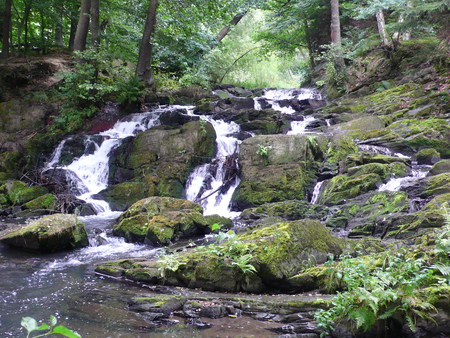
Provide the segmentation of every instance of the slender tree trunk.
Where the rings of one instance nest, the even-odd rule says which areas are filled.
[[[81,0],[80,13],[76,32],[74,40],[74,51],[81,51],[85,50],[87,38],[89,27],[90,16],[91,0]]]
[[[99,0],[91,0],[91,11],[90,9],[91,17],[91,35],[92,45],[96,48],[99,46],[100,42],[100,34],[99,13]]]
[[[230,31],[232,27],[236,26],[246,14],[247,12],[246,10],[245,12],[235,15],[228,25],[224,26],[219,33],[216,38],[217,41],[220,42],[225,38]]]
[[[55,45],[60,47],[64,47],[63,28],[63,10],[62,6],[57,6],[57,14],[58,16],[55,27]]]
[[[403,40],[410,40],[411,36],[411,32],[410,31],[406,31],[403,35],[403,37],[402,35]],[[407,7],[409,8],[413,8],[413,1],[408,1],[407,3]],[[404,20],[402,16],[401,18],[402,22]]]
[[[315,66],[314,49],[313,43],[309,29],[309,25],[308,20],[304,19],[305,35],[306,42],[309,56],[310,62],[310,66],[312,70]]]
[[[139,80],[143,81],[145,86],[152,88],[154,88],[154,82],[151,65],[152,61],[152,51],[153,47],[152,40],[152,36],[154,32],[156,24],[156,16],[157,12],[158,0],[150,0],[150,4],[147,16],[142,39],[140,43],[138,61],[136,69],[136,75]]]
[[[74,43],[77,27],[77,21],[76,19],[72,17],[70,23],[70,27],[69,44],[69,49],[72,50],[74,49]]]
[[[340,47],[341,45],[341,30],[340,23],[339,4],[339,0],[331,0],[331,42],[336,45]]]
[[[5,4],[3,16],[2,40],[2,57],[6,58],[7,57],[9,56],[10,39],[11,25],[11,16],[12,0],[5,0]]]
[[[42,45],[41,52],[42,54],[46,54],[47,48],[46,50],[47,46],[45,32],[46,29],[44,15],[42,11],[39,11],[41,21],[40,24],[40,29],[41,47]]]
[[[385,23],[384,14],[381,8],[376,12],[376,16],[379,34],[384,46],[389,46],[392,44],[390,44],[386,30]]]

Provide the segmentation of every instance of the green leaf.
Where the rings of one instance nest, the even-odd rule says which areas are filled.
[[[71,338],[80,338],[81,336],[77,333],[69,329],[64,326],[57,326],[53,329],[53,333],[55,333]]]
[[[211,226],[211,230],[214,231],[219,230],[221,227],[221,225],[217,223],[215,223]]]
[[[51,315],[50,316],[50,324],[51,326],[55,326],[57,323],[57,318],[55,316]]]
[[[37,329],[38,327],[38,323],[34,318],[28,317],[23,317],[21,321],[21,326],[25,328],[28,332],[31,332]]]
[[[44,323],[43,324],[35,329],[35,331],[39,331],[46,330],[50,329],[50,326],[48,324]]]

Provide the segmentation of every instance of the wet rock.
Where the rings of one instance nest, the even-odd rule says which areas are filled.
[[[9,202],[13,205],[21,205],[34,199],[38,198],[38,197],[48,193],[48,191],[45,187],[39,186],[29,186],[24,182],[16,180],[10,180],[3,184],[0,188],[0,193],[3,193]]]
[[[104,190],[97,195],[108,202],[112,210],[117,211],[122,211],[127,209],[133,204],[138,201],[148,196],[148,189],[147,185],[141,182],[124,182],[111,186]]]
[[[110,168],[109,182],[113,184],[122,183],[124,179],[138,181],[146,185],[147,196],[168,196],[182,198],[185,192],[184,188],[188,177],[192,169],[199,164],[210,161],[215,151],[215,132],[211,124],[200,121],[193,121],[184,124],[179,128],[172,128],[165,126],[155,127],[141,133],[135,138],[128,139],[114,152],[110,159]]]
[[[196,235],[205,234],[208,230],[208,223],[202,215],[202,207],[195,203],[189,201],[166,197],[150,197],[133,204],[119,219],[119,223],[115,225],[113,231],[115,235],[121,236],[131,241],[144,242],[148,242],[158,246],[167,245],[172,241],[182,238],[191,237]]]
[[[323,158],[327,141],[325,137],[318,135],[271,135],[269,136],[259,136],[248,139],[242,143],[239,158],[241,169],[241,182],[233,196],[233,200],[237,208],[244,209],[268,203],[296,199],[300,200],[305,198],[306,192],[311,189],[317,173],[319,165]]]
[[[0,242],[4,243],[11,246],[42,252],[42,253],[69,250],[78,248],[88,246],[88,240],[84,225],[76,216],[64,214],[57,214],[46,216],[21,227],[16,230],[6,230],[0,234]]]
[[[428,174],[428,176],[432,176],[437,175],[448,172],[450,172],[450,160],[442,160],[433,165],[433,166]]]
[[[427,148],[419,151],[416,156],[418,165],[432,165],[437,163],[440,159],[440,153],[436,150],[432,148]]]
[[[175,110],[167,111],[160,116],[160,121],[162,125],[167,125],[177,127],[189,122],[199,120],[199,117],[186,115],[187,111],[188,110],[183,109],[179,109]]]

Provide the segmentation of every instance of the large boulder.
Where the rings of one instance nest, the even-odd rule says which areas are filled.
[[[272,288],[279,288],[284,280],[295,275],[301,269],[312,264],[320,264],[325,262],[329,254],[340,254],[346,244],[345,240],[334,237],[320,222],[311,220],[283,222],[244,233],[219,244],[197,248],[159,261],[143,259],[108,262],[97,267],[95,271],[116,276],[125,276],[130,279],[148,283],[164,283],[208,290],[260,292]],[[251,263],[255,269],[255,273],[244,269]],[[225,254],[231,251],[231,255]]]
[[[307,192],[311,190],[318,171],[319,166],[323,159],[327,141],[323,135],[265,135],[251,138],[246,140],[242,143],[239,158],[241,169],[241,182],[233,196],[234,203],[241,209],[257,206],[266,203],[297,199],[300,200],[305,198]]]
[[[68,250],[84,247],[89,245],[88,238],[83,224],[75,215],[61,214],[46,216],[21,227],[17,229],[8,229],[0,233],[0,242],[16,247],[37,251],[44,253]]]
[[[428,175],[429,176],[437,175],[442,174],[448,172],[450,172],[450,159],[446,160],[442,160],[433,165]]]
[[[4,185],[0,186],[0,192],[6,195],[12,205],[21,205],[49,192],[45,187],[39,186],[29,186],[24,182],[16,180],[9,180]]]
[[[119,223],[115,225],[113,231],[115,235],[121,236],[131,241],[151,243],[158,246],[170,244],[173,240],[204,234],[208,231],[208,222],[202,215],[203,210],[201,206],[195,203],[185,200],[166,197],[150,197],[139,201],[132,205],[119,219]]]
[[[136,138],[131,138],[124,141],[122,145],[113,151],[110,161],[109,183],[113,185],[127,181],[141,182],[146,185],[146,192],[147,196],[155,195],[182,198],[184,194],[184,187],[190,172],[196,165],[207,162],[214,156],[216,134],[211,124],[203,121],[191,121],[178,128],[163,126],[153,128],[138,134]],[[130,200],[138,200],[141,195],[129,196]],[[104,195],[110,195],[112,187]]]

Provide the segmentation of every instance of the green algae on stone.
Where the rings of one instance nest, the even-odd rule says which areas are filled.
[[[372,173],[354,177],[350,177],[346,175],[339,175],[326,182],[321,196],[319,202],[328,206],[341,204],[346,201],[369,191],[374,190],[381,184],[381,177],[376,174]]]
[[[440,161],[440,153],[436,150],[432,148],[426,148],[421,150],[416,154],[417,162],[420,165],[424,165],[422,164],[428,165],[432,165]]]
[[[123,183],[117,184],[109,187],[101,192],[100,194],[110,205],[113,210],[124,210],[131,206],[134,203],[148,196],[147,191],[147,187],[144,183],[140,182],[125,182]]]
[[[148,241],[155,245],[167,245],[173,240],[183,237],[187,237],[205,233],[207,226],[207,222],[202,215],[203,210],[201,206],[193,202],[169,197],[149,197],[133,204],[119,219],[119,223],[114,226],[113,230],[114,234],[124,237],[131,241],[144,242]]]
[[[369,174],[373,173],[379,175],[383,180],[385,182],[391,178],[396,177],[402,177],[407,176],[409,171],[409,167],[405,164],[401,162],[394,162],[389,164],[375,163],[370,163],[363,165],[352,167],[347,170],[349,176],[356,177],[363,175]]]
[[[6,230],[0,236],[0,241],[8,245],[41,252],[53,252],[73,249],[88,246],[88,238],[83,224],[75,215],[59,214],[46,216],[21,227],[16,230]]]
[[[45,187],[39,186],[34,186],[28,187],[27,184],[22,181],[13,180],[7,181],[2,189],[7,191],[8,197],[12,204],[17,205],[21,205],[34,199],[38,197],[48,193],[48,191]]]
[[[433,165],[433,166],[427,176],[432,176],[442,174],[448,172],[450,172],[450,159],[446,159],[448,160],[442,160]]]

